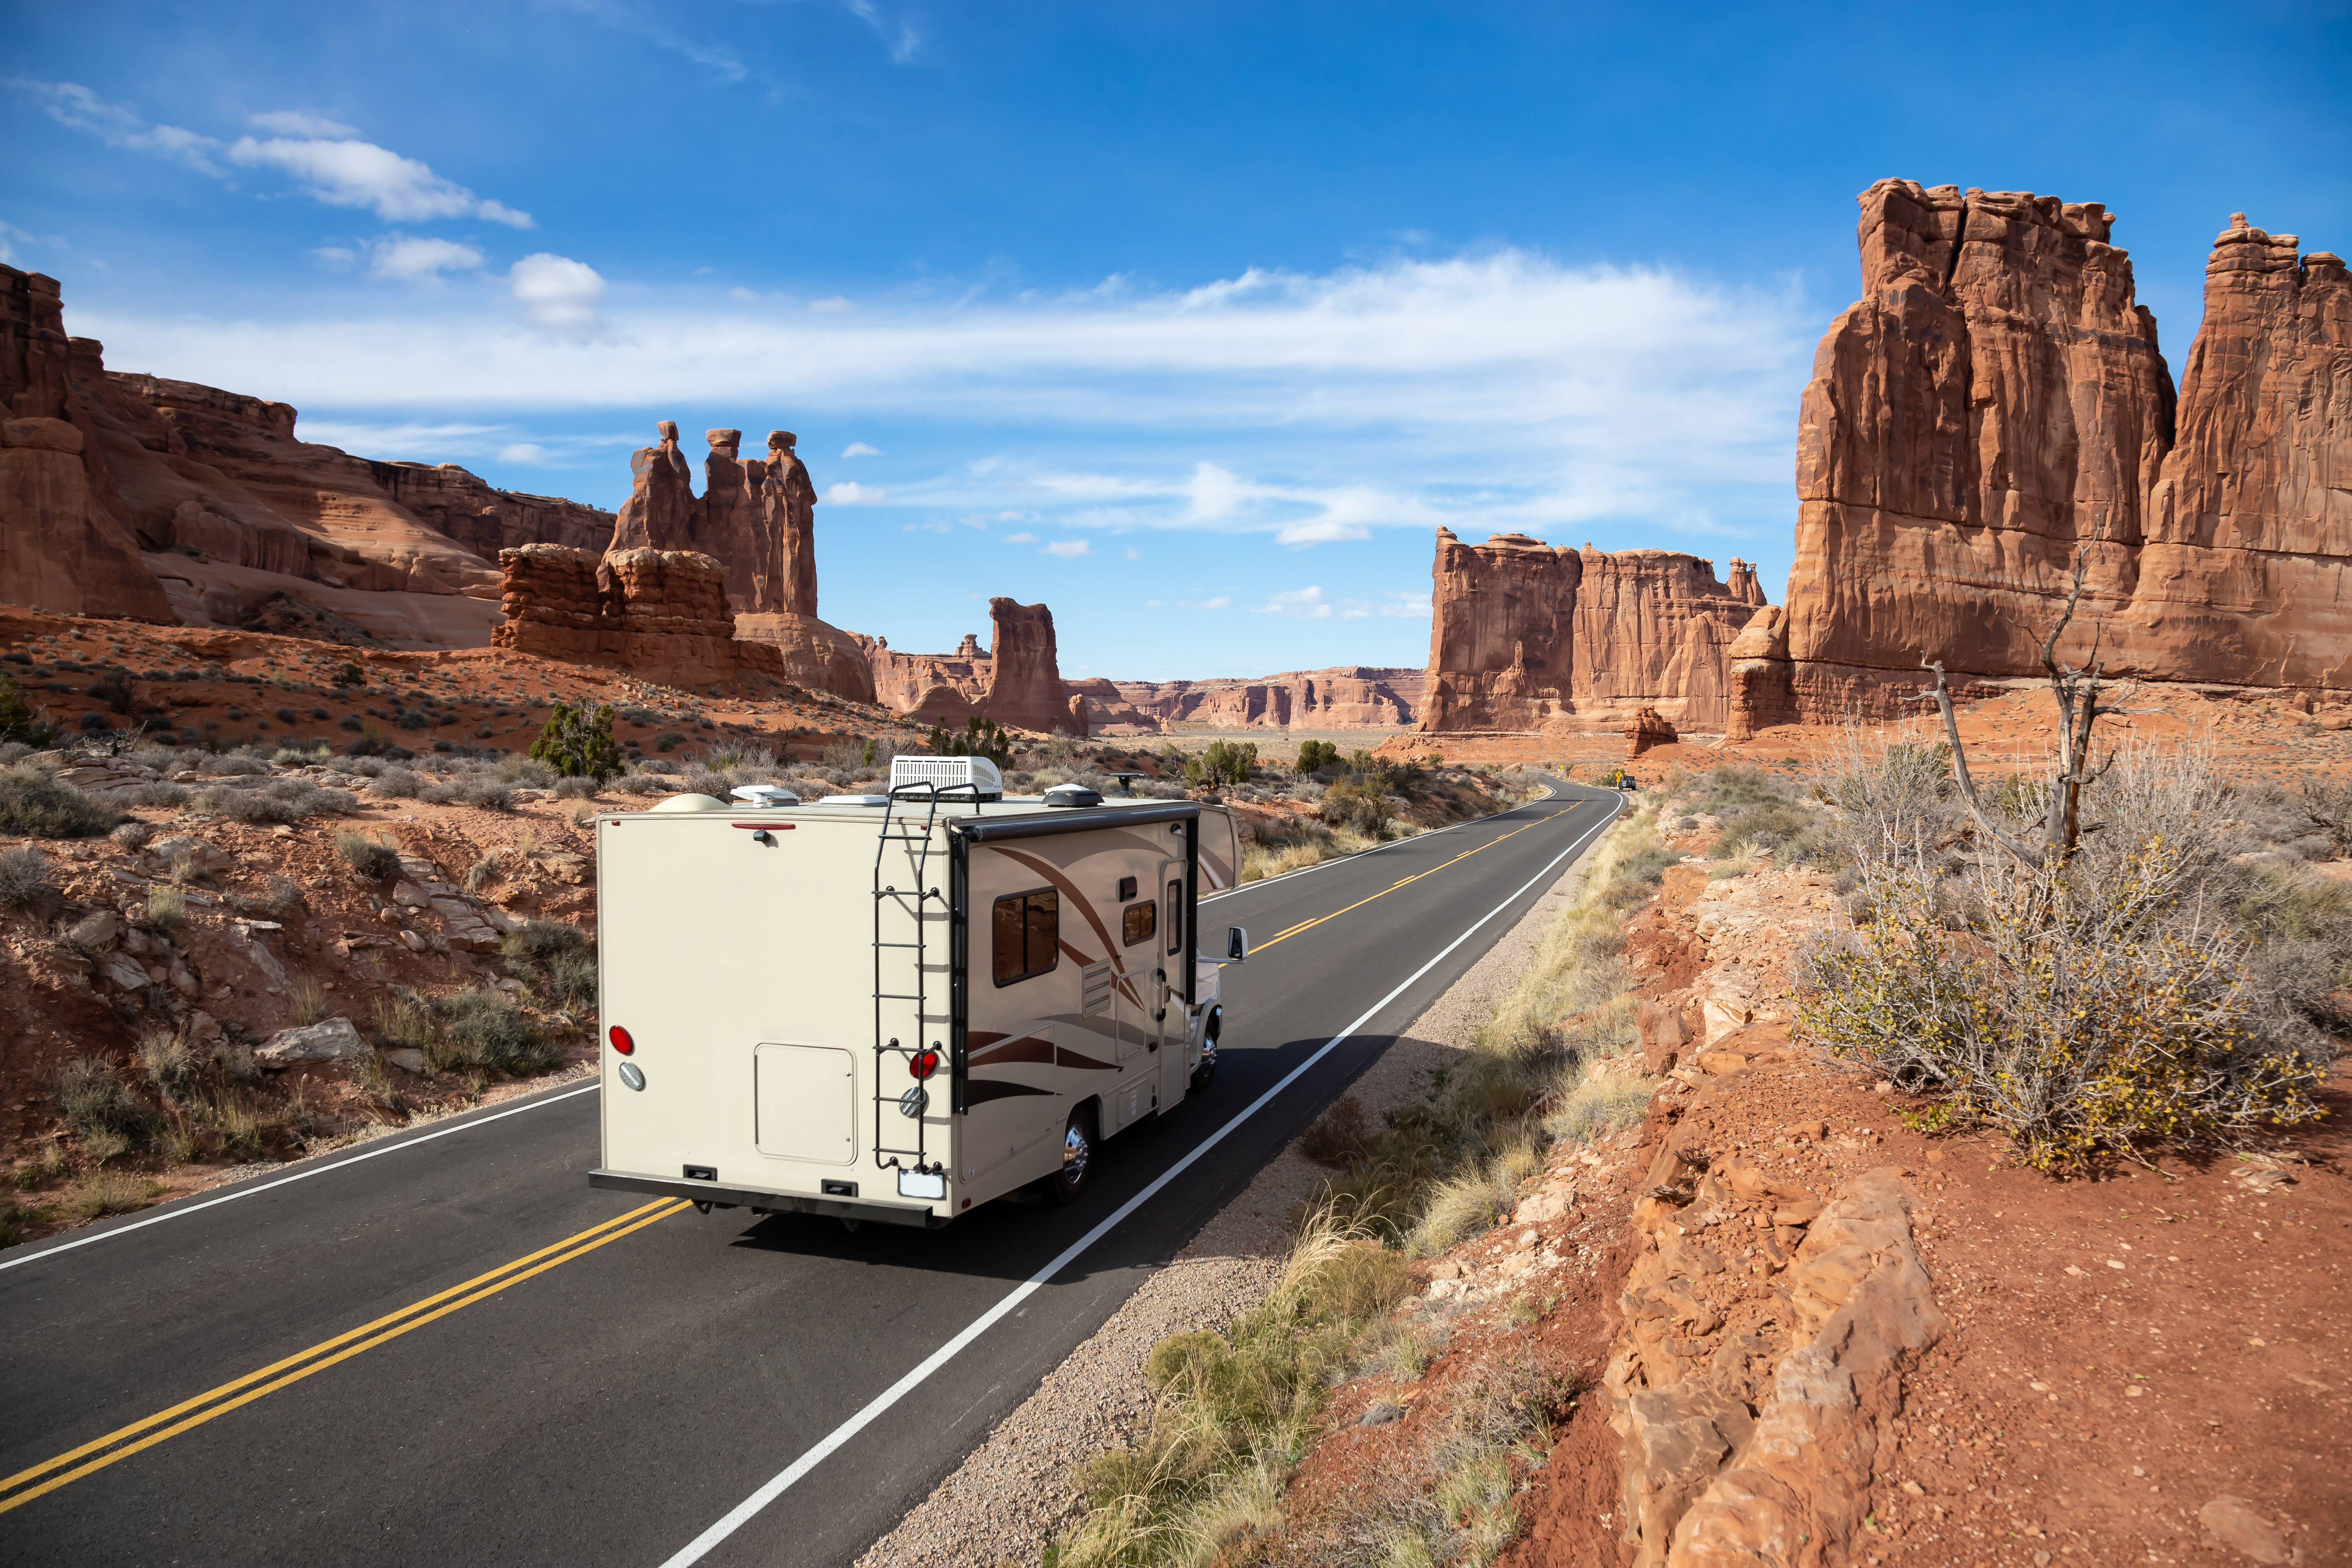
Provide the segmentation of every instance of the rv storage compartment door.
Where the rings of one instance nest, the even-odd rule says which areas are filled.
[[[774,1157],[845,1164],[854,1157],[856,1107],[855,1061],[849,1050],[830,1047],[762,1042],[756,1049],[754,1061],[756,1138],[760,1153]]]

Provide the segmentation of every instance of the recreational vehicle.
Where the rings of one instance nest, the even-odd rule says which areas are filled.
[[[936,1227],[992,1198],[1030,1187],[1068,1203],[1083,1191],[1102,1141],[1210,1087],[1223,1024],[1218,964],[1198,953],[1198,899],[1236,882],[1239,856],[1232,814],[1218,805],[1102,796],[1076,785],[1010,799],[987,758],[898,757],[887,793],[835,795],[804,805],[783,790],[747,786],[731,801],[681,795],[645,812],[597,816],[602,1159],[591,1184],[729,1206]],[[1223,942],[1224,963],[1245,960],[1248,938],[1235,927]]]

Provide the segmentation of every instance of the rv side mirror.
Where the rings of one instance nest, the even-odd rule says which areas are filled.
[[[1227,962],[1236,963],[1245,963],[1248,953],[1248,939],[1245,928],[1237,926],[1228,928],[1226,947]]]

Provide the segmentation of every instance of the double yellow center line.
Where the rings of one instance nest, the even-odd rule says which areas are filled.
[[[221,1415],[608,1244],[690,1206],[688,1199],[664,1197],[287,1357],[0,1480],[1,1514],[136,1453],[190,1430]]]
[[[1515,836],[1549,821],[1562,813],[1550,812],[1417,874],[1402,879],[1389,887],[1341,909],[1293,924],[1264,942],[1251,944],[1255,953],[1347,913],[1494,847]]]

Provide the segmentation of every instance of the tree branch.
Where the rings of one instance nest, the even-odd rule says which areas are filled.
[[[2031,852],[2022,841],[2000,826],[1983,807],[1967,762],[1942,662],[1922,657],[1921,666],[1934,672],[1935,683],[1932,692],[1942,719],[1953,757],[1955,774],[1964,800],[1978,826],[2021,865],[2030,868],[2040,866],[2042,857]]]

